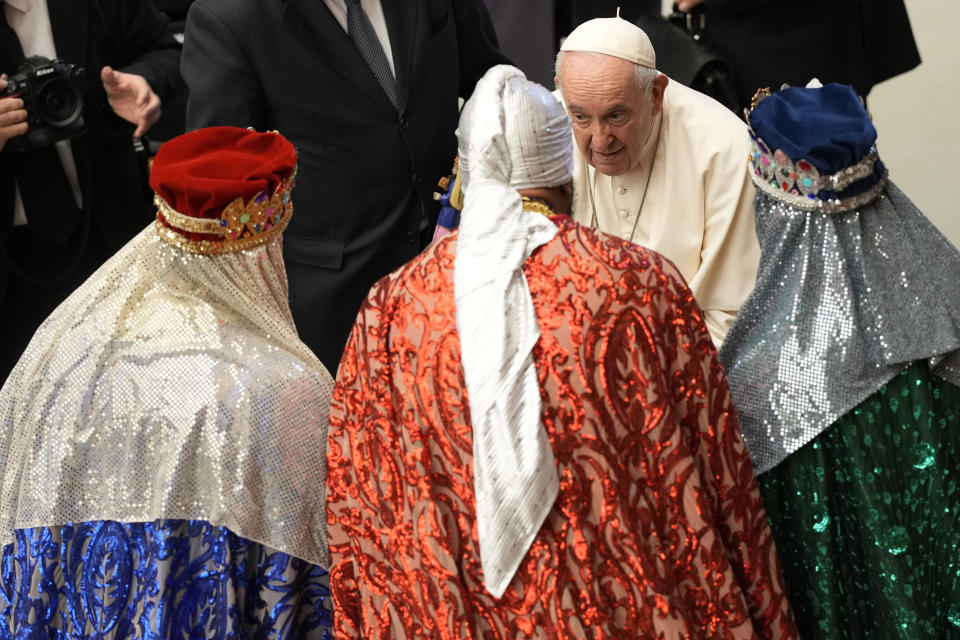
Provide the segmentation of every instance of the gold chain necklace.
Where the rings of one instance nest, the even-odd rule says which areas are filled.
[[[525,211],[539,213],[549,218],[557,215],[556,213],[548,203],[543,200],[526,196],[522,196],[522,209]]]
[[[659,146],[659,142],[662,129],[663,115],[662,107],[659,116],[657,133],[653,155],[651,159],[651,163],[647,173],[644,185],[640,204],[636,216],[630,236],[629,242],[633,243],[637,229],[640,216],[646,197],[650,179],[655,162],[656,154]],[[591,227],[599,229],[593,189],[593,180],[590,174],[589,165],[584,157],[584,165],[587,179],[588,193],[592,211],[592,216]]]

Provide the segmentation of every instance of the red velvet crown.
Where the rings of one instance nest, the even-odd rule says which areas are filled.
[[[291,196],[297,157],[292,144],[277,132],[262,133],[234,127],[211,127],[181,135],[164,144],[154,158],[150,179],[158,209],[156,229],[163,240],[194,253],[220,253],[247,249],[267,241],[285,228],[292,212]]]

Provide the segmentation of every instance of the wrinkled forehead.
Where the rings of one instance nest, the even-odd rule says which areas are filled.
[[[560,71],[562,75],[559,79],[564,101],[568,109],[578,108],[594,110],[598,109],[605,110],[616,106],[635,107],[644,102],[644,97],[637,82],[636,65],[629,61],[603,54],[588,52],[564,52]]]

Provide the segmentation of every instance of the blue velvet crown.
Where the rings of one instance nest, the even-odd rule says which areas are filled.
[[[751,163],[754,182],[760,190],[799,208],[830,213],[848,211],[862,206],[877,198],[885,185],[887,172],[877,153],[875,145],[877,134],[856,92],[850,86],[834,83],[818,88],[788,88],[772,94],[759,94],[754,107],[748,115],[752,145]]]

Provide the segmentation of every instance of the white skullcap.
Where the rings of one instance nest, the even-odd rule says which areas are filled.
[[[598,53],[620,58],[651,69],[656,69],[656,56],[648,35],[637,26],[619,17],[592,19],[580,25],[565,39],[560,48],[561,51],[574,51]]]
[[[532,351],[541,334],[523,266],[534,250],[557,236],[557,226],[545,216],[523,210],[518,188],[558,186],[570,182],[572,173],[572,137],[570,124],[560,103],[544,88],[526,80],[521,71],[503,64],[490,69],[480,81],[462,113],[458,133],[464,202],[454,264],[454,289],[457,323],[473,436],[473,468],[480,556],[486,590],[497,598],[502,596],[553,506],[559,489],[559,480],[548,435],[540,421],[541,397]]]

